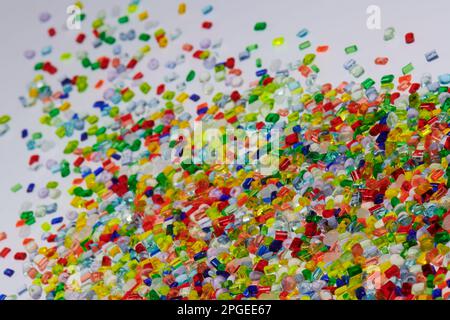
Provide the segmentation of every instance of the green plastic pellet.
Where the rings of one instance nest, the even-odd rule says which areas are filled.
[[[98,116],[94,115],[91,115],[87,117],[86,120],[88,123],[92,125],[98,122],[99,119]]]
[[[47,189],[54,189],[58,187],[59,183],[56,181],[49,181],[46,186]]]
[[[43,115],[39,120],[40,123],[43,124],[50,125],[50,123],[52,119],[46,114],[47,115]]]
[[[37,70],[42,70],[44,65],[45,64],[41,62],[39,63],[38,63],[35,65],[34,70],[39,71]]]
[[[266,116],[265,121],[268,122],[275,123],[279,120],[280,116],[279,114],[275,113],[270,113]]]
[[[134,152],[138,151],[140,149],[141,145],[141,141],[137,139],[137,141],[136,139],[130,147],[130,150]]]
[[[22,189],[22,185],[19,183],[15,184],[14,186],[12,186],[10,190],[15,193]]]
[[[41,132],[35,132],[37,133],[33,133],[31,137],[32,137],[33,140],[38,140],[42,138],[43,136]]]
[[[323,102],[324,96],[322,93],[317,93],[314,97],[314,99],[316,103],[320,103],[322,100]]]
[[[284,44],[284,37],[278,37],[274,39],[273,38],[272,45],[276,47],[280,46]]]
[[[410,73],[413,69],[414,71],[414,65],[413,67],[412,63],[410,63],[406,65],[402,68],[402,73],[405,75]]]
[[[164,125],[161,124],[154,128],[154,132],[158,134],[160,134],[164,128]]]
[[[62,61],[69,60],[72,56],[72,54],[70,53],[63,53],[62,55],[61,53],[60,60]]]
[[[316,65],[312,65],[310,66],[311,70],[312,70],[316,73],[319,73],[320,71],[320,70]]]
[[[117,116],[119,114],[120,110],[117,106],[113,106],[115,107],[112,107],[109,114],[111,118],[113,118]]]
[[[25,222],[26,225],[33,225],[36,221],[34,217],[30,217],[32,218],[27,219]]]
[[[100,68],[100,64],[98,61],[91,64],[91,70],[92,70],[94,71],[99,69]]]
[[[65,136],[66,132],[65,127],[63,126],[59,127],[55,132],[55,133],[59,138],[63,138]]]
[[[103,20],[99,19],[97,19],[93,21],[92,26],[95,29],[97,29],[104,25],[104,24]]]
[[[62,165],[61,171],[61,175],[63,178],[67,177],[70,173],[70,167],[69,169],[68,165],[64,165],[63,167]]]
[[[146,82],[145,82],[140,85],[140,89],[142,93],[146,94],[151,90],[151,86]]]
[[[60,110],[56,108],[54,109],[52,109],[49,113],[50,117],[54,118],[55,117],[59,115],[60,114]]]
[[[129,20],[128,16],[123,16],[119,18],[118,21],[119,24],[124,24],[128,22],[129,22]]]
[[[252,44],[246,47],[246,51],[250,52],[252,51],[256,51],[254,50],[258,49],[258,44]]]
[[[106,127],[102,127],[98,128],[95,134],[97,137],[103,135],[106,131],[107,130]]]
[[[192,71],[189,71],[188,76],[187,74],[186,81],[188,82],[192,81],[195,77],[196,74],[194,70],[190,70]]]
[[[21,213],[20,218],[20,219],[25,220],[27,220],[33,217],[34,215],[35,214],[31,211],[25,211]]]
[[[175,95],[175,92],[171,91],[167,91],[163,94],[162,98],[166,100],[170,100],[169,101],[173,99]]]
[[[304,65],[308,65],[312,63],[315,59],[316,55],[312,53],[305,55],[304,60],[303,58],[303,63]]]
[[[8,115],[4,115],[0,117],[0,124],[4,124],[8,123],[11,119],[12,118]]]
[[[394,79],[394,75],[384,75],[381,80],[382,85],[383,84],[386,84],[391,83]]]
[[[68,143],[66,147],[63,151],[64,154],[69,154],[73,153],[78,146],[79,142],[77,141],[72,141]]]
[[[95,125],[90,127],[89,127],[87,131],[88,135],[91,136],[95,135],[98,129],[99,128]]]
[[[134,93],[132,90],[128,89],[129,90],[126,90],[122,96],[122,100],[125,102],[128,102],[132,100],[135,94]]]
[[[259,68],[263,67],[262,66],[262,62],[261,58],[257,58],[255,62],[256,63],[256,67]]]
[[[140,33],[139,40],[144,41],[148,41],[151,37],[149,34],[143,33],[141,35]]]
[[[345,52],[346,54],[350,54],[354,53],[358,51],[358,49],[356,45],[353,45],[345,48]]]
[[[299,48],[300,50],[304,50],[310,47],[311,46],[311,42],[309,40],[304,42],[303,42],[299,44]]]
[[[374,79],[368,78],[365,80],[360,84],[364,87],[363,88],[367,90],[369,88],[375,84],[375,81],[373,80]]]
[[[88,60],[90,59],[86,57],[84,58],[83,58],[81,62],[82,62],[82,66],[85,68],[88,68],[91,64],[90,60]]]
[[[105,41],[106,43],[111,45],[115,43],[116,41],[117,40],[113,37],[111,36],[107,36],[109,37],[106,37]]]
[[[77,88],[80,93],[85,91],[88,87],[88,84],[85,82],[81,82],[77,83]]]
[[[265,22],[257,22],[254,26],[254,31],[262,31],[266,29],[267,25],[267,23]]]

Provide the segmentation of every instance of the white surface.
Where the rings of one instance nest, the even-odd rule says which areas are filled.
[[[187,1],[187,14],[178,17],[177,10],[180,1],[164,0],[145,1],[140,6],[149,10],[150,19],[159,21],[161,26],[169,32],[180,26],[183,36],[163,51],[151,40],[152,52],[139,67],[145,71],[148,82],[155,88],[169,71],[163,67],[153,74],[145,68],[148,59],[155,56],[163,63],[181,53],[181,44],[188,42],[198,46],[199,41],[206,37],[223,39],[223,46],[217,51],[221,54],[219,61],[231,56],[236,57],[248,44],[257,43],[260,47],[252,56],[262,58],[264,67],[268,67],[272,59],[278,58],[288,63],[303,57],[304,53],[299,51],[298,44],[305,40],[296,38],[297,31],[305,27],[311,32],[307,38],[312,42],[311,52],[319,45],[330,45],[328,53],[319,55],[315,62],[320,67],[319,82],[337,84],[344,80],[354,80],[342,66],[351,56],[367,70],[360,80],[369,76],[377,81],[385,74],[400,75],[402,67],[411,61],[415,67],[414,74],[417,81],[423,72],[429,72],[436,76],[449,71],[450,47],[448,41],[450,1],[366,0],[327,1],[323,0],[259,0]],[[21,129],[28,128],[31,133],[38,131],[44,132],[47,139],[58,140],[53,133],[54,128],[43,128],[38,120],[42,113],[39,105],[25,110],[19,102],[17,97],[26,93],[26,84],[34,77],[33,66],[41,57],[28,61],[23,58],[23,52],[27,49],[39,50],[50,43],[55,49],[49,60],[58,61],[61,52],[75,52],[79,46],[73,40],[77,32],[62,32],[61,28],[67,18],[66,7],[74,2],[66,0],[17,0],[11,1],[3,0],[0,12],[0,115],[9,114],[14,118],[10,123],[11,129],[0,141],[0,230],[8,233],[8,239],[0,242],[0,250],[6,245],[13,249],[6,259],[0,258],[0,293],[13,294],[22,286],[31,283],[21,275],[22,264],[13,260],[14,253],[23,249],[14,225],[18,219],[22,201],[32,201],[34,205],[51,203],[52,199],[40,200],[36,197],[37,190],[51,180],[62,181],[44,169],[34,172],[29,170],[27,165],[30,154],[20,136]],[[100,9],[106,9],[109,15],[114,4],[120,4],[123,9],[129,1],[102,1],[84,0],[88,21],[83,23],[82,31],[89,33],[91,20]],[[381,7],[381,30],[368,30],[366,26],[366,8],[373,4]],[[75,110],[92,111],[92,102],[101,98],[101,91],[78,96],[73,104]],[[77,60],[64,64],[58,63],[59,73],[71,76],[79,72],[89,75],[91,87],[95,82],[94,78],[80,67]],[[175,70],[183,79],[189,69],[202,70],[201,63],[188,58],[182,67]],[[50,158],[61,159],[65,141],[46,154],[39,152],[43,162]],[[247,82],[254,79],[255,66],[253,58],[240,64],[245,73]],[[63,196],[58,200],[59,212],[50,217],[64,215],[69,207],[69,196]],[[383,30],[391,26],[396,28],[396,38],[388,42],[383,41]],[[425,62],[424,53],[436,48],[440,59],[431,63]],[[54,18],[43,26],[37,19],[41,11],[49,11]],[[265,21],[269,24],[265,32],[253,32],[253,25],[259,21]],[[373,61],[377,56],[387,56],[391,61],[385,66],[376,66]],[[416,42],[410,45],[404,43],[405,32],[415,32]],[[282,47],[272,48],[272,39],[283,35],[286,40]],[[344,52],[344,48],[353,44],[358,45],[359,51],[348,57]],[[214,11],[204,18],[200,10],[207,4],[213,4]],[[58,29],[58,36],[51,40],[45,32],[52,25]],[[19,181],[25,187],[14,195],[9,188]],[[2,273],[6,267],[12,267],[17,273],[10,279]],[[200,28],[203,20],[211,20],[214,25],[209,31]],[[36,189],[31,195],[24,192],[29,182],[36,182]],[[42,233],[39,229],[43,220],[39,219],[33,227],[33,234],[38,236]],[[133,52],[143,45],[138,41],[128,44],[129,52]],[[188,92],[201,94],[199,86],[191,86]],[[137,26],[142,30],[142,23],[127,24],[126,29]],[[96,49],[94,57],[111,52]],[[87,41],[84,46],[88,48],[91,42]],[[27,293],[19,298],[29,298]],[[62,182],[67,185],[69,178]]]

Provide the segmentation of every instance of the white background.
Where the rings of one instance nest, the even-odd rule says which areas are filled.
[[[221,59],[237,55],[249,44],[258,43],[259,49],[253,56],[262,58],[265,68],[275,57],[287,62],[302,58],[305,53],[298,50],[298,44],[303,41],[296,37],[297,32],[306,26],[311,34],[306,38],[312,42],[311,52],[319,45],[330,45],[330,50],[325,54],[319,55],[315,62],[321,70],[319,77],[320,82],[337,84],[344,80],[349,81],[354,79],[341,67],[349,57],[344,52],[344,48],[355,43],[360,51],[350,56],[365,68],[366,72],[360,80],[369,76],[378,81],[385,74],[400,75],[402,67],[411,61],[415,67],[413,74],[418,81],[423,72],[429,72],[435,76],[450,71],[450,18],[450,1],[372,0],[331,1],[319,0],[259,0],[187,1],[187,13],[178,17],[177,10],[180,1],[160,0],[156,1],[143,1],[141,8],[149,9],[150,19],[159,21],[161,26],[169,32],[178,26],[183,32],[182,38],[170,44],[168,49],[160,50],[151,40],[152,52],[149,57],[156,57],[163,63],[179,54],[182,43],[189,42],[197,46],[200,40],[206,37],[223,39],[223,46],[218,50]],[[0,139],[0,230],[8,233],[8,239],[0,242],[0,251],[5,245],[14,249],[5,260],[0,257],[0,293],[13,294],[22,286],[29,283],[21,273],[21,264],[12,259],[14,252],[23,250],[14,225],[18,219],[22,202],[31,201],[35,204],[50,204],[53,200],[39,200],[35,195],[38,189],[51,180],[62,181],[44,169],[34,172],[28,169],[27,161],[30,155],[19,133],[26,127],[30,132],[44,131],[48,140],[58,140],[52,133],[54,129],[43,128],[38,121],[42,113],[40,106],[24,109],[17,98],[26,93],[26,85],[34,77],[33,66],[41,57],[28,61],[23,58],[23,52],[27,49],[34,49],[38,52],[46,45],[52,44],[55,50],[48,60],[57,61],[62,51],[74,52],[81,46],[74,44],[75,31],[65,33],[61,29],[67,17],[65,8],[74,1],[62,0],[16,0],[1,2],[0,13],[0,115],[9,114],[14,119],[10,122],[11,130]],[[128,1],[99,1],[87,0],[83,2],[89,20],[101,9],[106,9],[109,15],[114,5],[126,6]],[[101,97],[101,91],[77,96],[72,100],[73,106],[77,111],[90,110],[93,102]],[[369,30],[366,26],[367,15],[366,10],[369,5],[378,5],[381,10],[381,30]],[[161,67],[157,72],[146,71],[147,81],[155,88],[169,71]],[[61,74],[73,75],[80,71],[79,62],[74,59],[66,64],[57,63]],[[56,148],[46,153],[38,152],[44,161],[51,158],[60,159],[65,142],[57,144]],[[176,70],[183,78],[190,69],[201,70],[200,63],[188,59],[187,64]],[[255,67],[253,59],[239,65],[247,72],[246,81],[254,80]],[[58,198],[59,211],[53,217],[66,214],[68,208],[69,196]],[[396,38],[388,42],[383,41],[383,30],[391,26],[396,28]],[[440,59],[431,63],[425,62],[424,53],[436,48]],[[43,26],[37,19],[41,11],[49,11],[54,18]],[[268,26],[265,32],[253,32],[253,25],[259,21],[266,21]],[[391,61],[385,66],[376,66],[373,61],[377,56],[387,56]],[[416,43],[408,45],[403,41],[406,32],[415,32]],[[272,48],[272,39],[283,35],[286,40],[282,47]],[[58,31],[56,38],[50,39],[45,32],[50,25],[56,27]],[[214,6],[214,11],[204,18],[200,10],[209,3]],[[214,25],[210,31],[199,28],[203,20],[211,20]],[[35,182],[37,186],[33,194],[26,194],[25,189],[29,182]],[[9,189],[19,181],[24,187],[20,192],[13,194]],[[33,227],[33,235],[41,235],[40,225],[44,220],[39,220]],[[17,272],[11,279],[2,273],[8,266]],[[143,44],[135,42],[129,46],[131,54]],[[82,27],[83,32],[90,33],[90,23],[84,23]],[[194,85],[189,91],[201,94],[200,89]],[[100,52],[111,54],[103,48],[94,55],[100,57]],[[142,31],[142,24],[132,22],[131,26],[138,26]],[[83,47],[92,52],[89,42]],[[21,299],[29,298],[26,293]],[[70,181],[63,181],[66,187]]]

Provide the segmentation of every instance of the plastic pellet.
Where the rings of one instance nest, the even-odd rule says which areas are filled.
[[[395,29],[392,27],[388,27],[390,28],[385,29],[383,37],[385,41],[388,41],[393,39],[395,35]]]
[[[24,53],[24,57],[29,60],[33,59],[35,57],[36,53],[34,50],[26,50]]]
[[[436,50],[434,50],[427,52],[425,55],[426,61],[429,62],[433,61],[439,58],[438,54],[437,54]]]
[[[47,12],[42,12],[39,16],[39,21],[43,23],[48,22],[51,18],[51,14]]]
[[[304,50],[310,47],[311,46],[311,42],[310,41],[307,41],[303,42],[299,44],[299,48],[300,50]]]
[[[257,22],[254,26],[254,30],[257,31],[262,31],[266,29],[267,25],[267,23],[265,22]]]
[[[415,40],[414,34],[412,33],[406,33],[405,36],[405,42],[406,44],[410,44],[414,42]]]
[[[345,48],[345,52],[346,54],[350,54],[354,53],[358,51],[358,49],[356,45],[353,45]]]
[[[5,269],[3,273],[5,273],[3,274],[9,277],[12,277],[14,275],[15,271],[9,268],[8,268],[6,269]]]
[[[184,3],[180,3],[178,7],[178,14],[182,15],[185,14],[186,10],[186,4]]]
[[[202,8],[202,11],[203,15],[206,15],[212,12],[213,10],[213,6],[211,5],[206,5],[206,6]]]
[[[280,46],[284,44],[284,37],[278,37],[274,39],[273,39],[272,44],[275,48],[276,47]]]
[[[12,186],[10,190],[15,193],[16,192],[17,192],[22,189],[22,185],[18,183],[16,184],[13,186]]]
[[[374,62],[376,63],[374,64],[381,65],[386,65],[388,63],[389,59],[390,58],[384,57],[377,57]]]
[[[404,75],[407,74],[411,73],[412,70],[414,70],[414,65],[413,67],[412,63],[410,63],[406,65],[402,68],[402,72]]]
[[[301,29],[297,34],[297,37],[302,38],[308,35],[309,31],[305,28]]]

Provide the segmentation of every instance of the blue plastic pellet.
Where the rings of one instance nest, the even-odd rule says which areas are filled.
[[[113,48],[113,54],[116,55],[120,55],[122,51],[122,49],[121,45],[115,45]]]
[[[443,74],[438,77],[440,83],[446,85],[444,84],[449,84],[450,82],[450,74]]]
[[[262,69],[257,71],[256,72],[256,76],[259,77],[264,75],[267,74],[267,69]]]
[[[12,277],[14,274],[15,273],[14,270],[13,270],[9,268],[8,268],[4,270],[4,275],[9,276],[7,277]]]
[[[104,171],[104,168],[102,167],[97,168],[94,172],[94,175],[97,176]]]
[[[305,28],[301,29],[297,34],[297,37],[302,38],[308,35],[309,31]]]
[[[51,224],[54,225],[62,222],[63,221],[63,217],[55,217],[57,218],[53,218],[51,221]]]
[[[52,46],[47,46],[43,48],[42,47],[41,54],[43,56],[49,55],[52,51]]]
[[[348,70],[352,69],[353,66],[355,66],[356,62],[354,59],[352,59],[348,60],[346,63],[345,61],[344,68],[344,69]]]
[[[433,51],[427,52],[425,55],[425,59],[426,57],[427,62],[430,62],[439,58],[438,54],[437,54],[436,50],[431,50]]]
[[[239,54],[239,60],[242,61],[243,61],[249,58],[250,57],[250,53],[248,51],[244,51],[240,53]]]
[[[203,15],[206,15],[210,13],[211,11],[212,13],[213,7],[212,5],[208,5],[204,7],[203,7],[202,11]]]
[[[58,203],[53,203],[46,206],[46,212],[47,214],[51,214],[56,212],[58,207],[57,204]]]
[[[33,192],[34,188],[35,188],[35,184],[34,183],[30,183],[27,188],[27,193],[29,193]]]
[[[121,158],[122,157],[118,154],[114,153],[113,155],[112,153],[112,158],[116,160],[120,160]]]
[[[87,132],[83,132],[81,135],[80,140],[82,141],[86,141],[88,139],[88,135]]]

